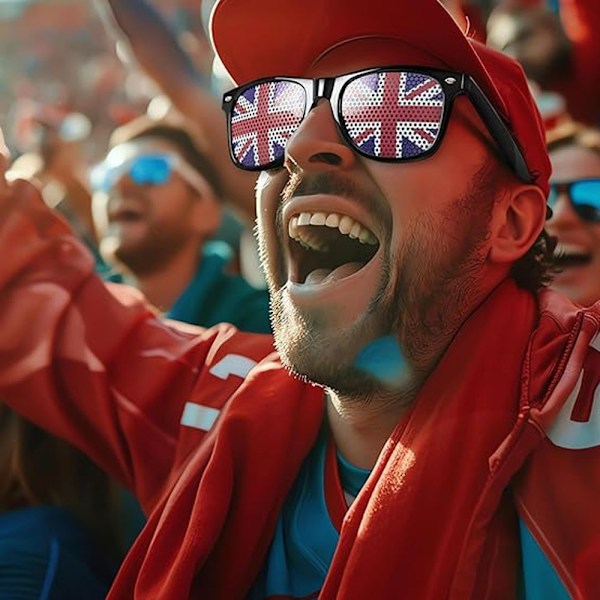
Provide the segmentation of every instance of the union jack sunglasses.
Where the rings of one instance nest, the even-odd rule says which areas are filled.
[[[532,182],[524,157],[502,118],[474,80],[465,74],[425,68],[400,66],[368,69],[331,78],[272,77],[258,80],[224,93],[222,106],[227,116],[228,135],[230,154],[235,165],[245,170],[254,171],[274,168],[283,164],[286,143],[320,98],[330,100],[334,117],[345,140],[359,154],[378,161],[401,162],[429,157],[438,149],[448,123],[454,99],[461,94],[467,95],[498,145],[507,163],[523,182]]]

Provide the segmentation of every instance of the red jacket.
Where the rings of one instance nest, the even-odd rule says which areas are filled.
[[[93,275],[93,260],[33,191],[21,187],[10,202],[0,205],[0,378],[0,397],[36,422],[73,442],[134,491],[150,519],[121,569],[109,599],[243,599],[263,563],[281,505],[317,435],[323,416],[323,391],[318,387],[294,378],[283,369],[267,336],[240,333],[228,325],[208,330],[160,323],[132,289],[106,286]],[[596,309],[582,311],[553,293],[543,293],[539,302],[507,280],[466,321],[410,411],[390,437],[370,477],[347,514],[336,553],[320,598],[350,600],[391,598],[505,600],[515,595],[519,555],[514,506],[528,523],[574,597],[597,598],[600,549],[599,417],[595,397],[600,371],[596,349],[600,315]]]

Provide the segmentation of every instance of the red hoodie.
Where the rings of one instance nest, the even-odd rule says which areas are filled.
[[[244,599],[264,561],[279,511],[323,420],[323,389],[294,378],[283,369],[268,336],[240,333],[228,325],[208,330],[160,323],[132,289],[105,286],[93,273],[93,260],[31,189],[22,185],[0,211],[0,397],[38,424],[72,441],[136,493],[150,519],[122,566],[109,599]],[[353,600],[394,598],[500,600],[515,597],[520,553],[513,520],[515,505],[575,598],[593,598],[599,588],[600,531],[597,411],[594,401],[600,372],[595,349],[600,317],[597,310],[582,311],[549,291],[536,300],[507,280],[465,322],[411,409],[388,440],[371,475],[346,516],[337,549],[320,598]]]

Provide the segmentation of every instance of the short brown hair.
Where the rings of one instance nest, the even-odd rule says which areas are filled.
[[[223,195],[223,188],[215,170],[192,136],[186,129],[183,123],[170,119],[155,119],[147,115],[143,115],[116,129],[111,134],[109,145],[111,148],[124,143],[138,139],[147,138],[157,138],[166,140],[176,146],[185,160],[200,174],[204,177],[213,190],[217,199],[222,201]]]

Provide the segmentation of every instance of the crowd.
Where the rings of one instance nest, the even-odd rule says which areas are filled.
[[[235,599],[595,600],[600,597],[600,433],[596,401],[600,382],[600,64],[600,9],[595,0],[383,0],[355,4],[342,0],[169,0],[97,0],[92,4],[68,0],[47,6],[36,2],[0,24],[0,128],[0,281],[0,600]]]

